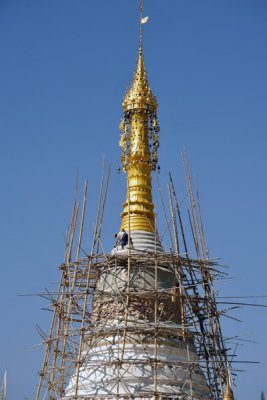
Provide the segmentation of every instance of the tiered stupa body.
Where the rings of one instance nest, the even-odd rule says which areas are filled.
[[[198,359],[192,337],[189,332],[185,334],[182,322],[182,308],[179,298],[179,282],[173,270],[156,261],[155,255],[164,252],[157,234],[152,193],[151,172],[157,168],[157,153],[158,143],[157,102],[148,84],[141,43],[139,50],[137,64],[132,84],[125,96],[123,103],[124,115],[121,126],[122,165],[127,174],[127,187],[126,200],[123,206],[121,229],[127,230],[134,244],[123,249],[119,245],[111,251],[117,261],[117,267],[110,269],[106,268],[101,272],[93,298],[91,321],[95,335],[90,332],[83,350],[83,360],[78,377],[73,376],[65,392],[64,399],[175,399],[206,400],[212,398],[203,373],[198,364]],[[142,255],[149,254],[151,262],[144,265],[138,261],[138,254]]]

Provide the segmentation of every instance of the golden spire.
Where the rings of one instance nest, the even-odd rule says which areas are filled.
[[[121,136],[120,145],[122,148],[122,160],[123,168],[128,174],[128,180],[126,201],[123,206],[122,219],[122,228],[128,229],[128,220],[130,215],[130,230],[136,230],[155,231],[155,225],[154,206],[152,200],[151,171],[157,169],[157,148],[159,147],[158,136],[159,129],[156,112],[157,108],[157,102],[148,83],[143,55],[142,32],[142,21],[143,1],[140,0],[140,39],[137,64],[132,83],[125,95],[122,106],[123,106],[124,114],[120,127],[122,132]],[[127,209],[130,204],[130,210]]]
[[[230,386],[229,382],[228,381],[226,385],[226,389],[225,391],[223,400],[234,400],[233,392]]]
[[[140,24],[139,45],[139,49],[136,69],[134,75],[132,83],[128,91],[126,92],[123,103],[123,108],[125,112],[129,110],[136,109],[150,109],[156,112],[157,106],[157,102],[156,98],[153,94],[147,80],[147,76],[144,62],[143,53],[143,46],[142,39],[143,35],[142,22],[143,0],[140,0]]]
[[[223,400],[234,400],[234,397],[233,392],[231,388],[231,380],[229,372],[227,372],[227,379],[226,386],[224,394]]]
[[[134,75],[132,83],[130,87],[126,93],[123,102],[123,108],[125,112],[134,109],[150,109],[156,112],[157,106],[157,102],[156,98],[153,94],[148,82],[147,77],[144,61],[142,48],[140,44],[139,50],[136,69]]]

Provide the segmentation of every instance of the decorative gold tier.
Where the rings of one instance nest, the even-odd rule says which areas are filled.
[[[152,200],[152,193],[151,174],[150,159],[148,139],[148,116],[144,111],[140,111],[133,114],[131,124],[131,129],[129,143],[129,150],[127,171],[128,173],[128,182],[127,187],[126,200],[123,206],[124,208],[121,214],[122,220],[121,228],[127,230],[129,229],[128,218],[130,215],[130,229],[133,230],[155,231],[155,225],[154,206]],[[130,206],[130,210],[128,210],[128,202]]]

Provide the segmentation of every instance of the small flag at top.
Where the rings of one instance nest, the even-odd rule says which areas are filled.
[[[149,17],[147,16],[143,18],[141,18],[141,24],[144,24],[148,22]]]

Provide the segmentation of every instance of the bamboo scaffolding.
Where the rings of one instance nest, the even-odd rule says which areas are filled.
[[[42,338],[45,345],[45,354],[36,394],[36,400],[65,399],[65,390],[71,378],[74,383],[74,393],[71,399],[132,399],[136,397],[144,399],[175,399],[178,394],[164,394],[160,388],[158,374],[159,368],[180,367],[188,374],[179,391],[179,399],[195,399],[192,377],[193,370],[200,367],[206,379],[213,400],[222,400],[227,371],[230,367],[234,375],[238,370],[231,365],[244,362],[232,358],[229,345],[231,341],[238,341],[239,337],[223,338],[220,317],[235,318],[228,313],[239,306],[265,306],[242,301],[238,296],[228,297],[219,296],[214,289],[215,282],[229,276],[217,258],[209,256],[200,207],[199,194],[195,197],[187,159],[184,153],[183,159],[189,198],[188,222],[192,237],[190,246],[186,234],[185,224],[171,174],[167,189],[169,208],[165,206],[161,188],[157,177],[158,188],[171,250],[163,252],[157,251],[158,233],[154,232],[154,252],[139,251],[131,247],[130,242],[126,254],[106,254],[101,238],[110,174],[110,165],[105,175],[105,161],[103,164],[97,208],[90,254],[86,254],[83,249],[83,237],[87,200],[87,182],[85,183],[79,228],[78,223],[79,205],[77,201],[77,179],[70,225],[66,237],[64,261],[59,267],[60,279],[58,286],[55,290],[39,293],[49,304],[46,308],[53,312],[50,328],[47,336],[41,332]],[[81,395],[80,390],[82,369],[101,368],[114,368],[114,382],[105,395]],[[125,377],[132,373],[134,365],[137,369],[143,366],[153,366],[153,387],[146,391],[139,391],[137,395],[121,393]],[[174,337],[184,342],[187,350],[187,360],[170,361],[159,357],[159,346],[162,338]],[[153,285],[149,288],[135,288],[135,278],[144,274],[153,275]],[[142,347],[143,357],[126,355],[127,345],[133,343]],[[172,286],[159,287],[159,277],[161,273],[171,278]],[[102,359],[92,360],[87,356],[96,348],[104,353]],[[104,349],[112,345],[117,355],[111,358],[105,355]],[[131,234],[130,213],[130,194],[128,189],[128,231],[129,239]],[[191,360],[190,351],[194,346],[199,360]],[[99,283],[107,274],[110,278],[100,290]],[[125,286],[121,286],[123,279],[119,274],[126,274]],[[148,354],[146,346],[153,348],[153,353]],[[93,385],[94,381],[87,378],[87,385]],[[195,257],[188,252],[193,246]]]

